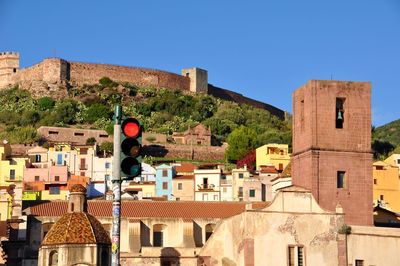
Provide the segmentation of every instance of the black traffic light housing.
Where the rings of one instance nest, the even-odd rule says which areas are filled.
[[[141,152],[142,146],[142,124],[137,119],[133,118],[127,118],[122,121],[121,128],[121,142],[120,165],[121,170],[120,175],[122,180],[133,180],[133,178],[141,175],[141,168],[142,156]]]

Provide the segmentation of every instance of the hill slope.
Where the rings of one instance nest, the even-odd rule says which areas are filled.
[[[69,88],[69,97],[62,99],[54,99],[50,97],[33,98],[29,92],[15,87],[10,89],[0,90],[0,104],[2,108],[0,112],[0,139],[7,139],[12,143],[30,143],[37,140],[36,129],[40,126],[72,126],[86,128],[103,129],[112,134],[112,122],[113,108],[115,104],[122,104],[125,115],[135,117],[142,121],[146,131],[168,134],[178,131],[183,131],[190,127],[200,123],[210,127],[215,144],[224,142],[232,131],[242,125],[253,129],[257,134],[257,143],[261,145],[268,142],[291,143],[291,128],[289,122],[281,120],[267,111],[244,104],[239,104],[223,100],[207,95],[167,89],[141,88],[129,83],[119,83],[103,77],[96,85],[86,85]]]

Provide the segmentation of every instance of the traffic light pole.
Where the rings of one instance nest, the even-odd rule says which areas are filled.
[[[113,219],[112,230],[112,244],[111,248],[112,252],[111,263],[112,266],[120,266],[120,226],[121,204],[121,187],[120,164],[120,157],[121,149],[120,145],[121,133],[121,129],[122,111],[121,106],[117,105],[115,108],[114,125],[113,165],[112,186],[113,196],[112,215]]]

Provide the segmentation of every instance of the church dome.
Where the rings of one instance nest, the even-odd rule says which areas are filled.
[[[87,191],[87,190],[83,185],[79,184],[76,184],[72,186],[70,190],[70,192],[75,192],[86,193]]]
[[[111,244],[110,238],[106,230],[102,226],[100,222],[93,216],[85,212],[73,212],[64,214],[52,227],[46,235],[42,243],[42,246],[51,245],[76,244]]]

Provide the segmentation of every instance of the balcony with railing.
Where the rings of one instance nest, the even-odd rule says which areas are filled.
[[[198,184],[197,187],[199,191],[203,191],[205,190],[210,191],[214,191],[215,189],[215,185],[213,184]]]
[[[23,181],[23,177],[22,176],[18,176],[10,175],[9,176],[5,176],[4,179],[7,182],[21,182]]]
[[[88,165],[86,164],[80,164],[79,167],[80,170],[87,170],[88,169]]]

